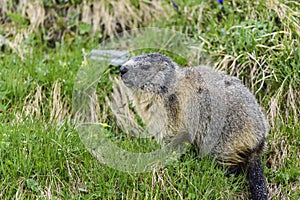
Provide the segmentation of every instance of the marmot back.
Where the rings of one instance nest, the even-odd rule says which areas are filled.
[[[154,53],[134,57],[120,67],[121,78],[126,86],[132,93],[134,103],[137,111],[151,133],[159,140],[171,140],[180,134],[186,134],[190,143],[197,146],[200,155],[208,155],[216,156],[219,162],[229,166],[229,171],[238,172],[246,165],[248,169],[248,178],[253,199],[267,199],[267,193],[263,171],[259,156],[263,151],[268,130],[268,125],[265,117],[255,98],[245,86],[237,78],[226,75],[224,72],[216,72],[211,68],[204,66],[181,68],[167,57],[158,53]]]

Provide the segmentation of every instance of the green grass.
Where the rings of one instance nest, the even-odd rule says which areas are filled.
[[[16,32],[24,32],[30,23],[30,17],[23,18],[18,14],[9,14],[7,21],[1,25],[0,33],[10,42],[0,54],[0,109],[4,111],[0,116],[0,199],[177,199],[247,199],[249,195],[248,186],[244,176],[225,178],[226,169],[220,166],[211,157],[199,158],[192,148],[178,160],[163,168],[146,173],[126,173],[111,168],[99,162],[84,146],[72,122],[72,98],[75,78],[83,60],[82,48],[87,52],[94,48],[98,48],[97,40],[108,37],[108,31],[93,33],[89,25],[76,21],[78,16],[68,17],[69,28],[59,26],[66,4],[58,10],[60,18],[56,20],[57,26],[50,27],[40,26],[19,44],[16,40]],[[179,7],[178,11],[170,5],[165,5],[170,14],[166,19],[160,21],[158,15],[152,22],[147,15],[147,25],[172,28],[197,41],[205,58],[217,68],[239,77],[256,96],[259,102],[265,109],[271,125],[271,129],[268,139],[268,149],[263,157],[270,199],[300,199],[300,125],[299,121],[300,75],[300,53],[299,48],[300,38],[299,19],[300,5],[295,1],[288,2],[271,0],[255,2],[225,1],[224,8],[215,1],[176,1]],[[120,147],[133,151],[139,150],[146,151],[157,146],[152,143],[148,144],[146,140],[135,139],[126,135],[117,127],[105,101],[105,97],[111,92],[112,82],[109,77],[117,75],[117,68],[110,67],[102,76],[97,88],[99,104],[98,117],[111,127],[106,127],[108,138],[116,142]],[[134,27],[142,25],[139,19],[124,23],[122,27]],[[133,7],[139,11],[141,16],[149,10],[139,10],[138,1],[132,1]],[[65,38],[55,39],[54,34],[58,34],[65,31]],[[53,6],[52,2],[45,1],[47,9]],[[113,9],[122,9],[116,4],[112,4]],[[6,27],[15,27],[15,33]],[[151,8],[151,13],[160,14]],[[178,62],[187,63],[184,58]],[[53,27],[57,29],[52,36]],[[14,7],[8,7],[13,12]],[[49,17],[49,21],[56,19]],[[73,1],[76,5],[81,3]]]
[[[207,157],[199,159],[193,150],[187,152],[182,158],[163,169],[154,170],[150,173],[132,174],[115,170],[105,166],[93,157],[85,148],[77,134],[75,129],[69,126],[64,122],[58,126],[52,125],[39,120],[34,121],[26,120],[25,122],[16,124],[5,124],[1,126],[1,172],[1,190],[0,197],[26,199],[39,198],[43,199],[52,198],[64,199],[68,198],[85,199],[96,199],[101,197],[111,199],[143,199],[146,195],[150,198],[167,199],[179,199],[183,198],[194,199],[219,199],[244,198],[249,194],[244,176],[225,178],[226,170],[217,165],[213,159]],[[290,192],[299,182],[299,173],[296,153],[299,150],[295,148],[288,153],[292,154],[274,172],[271,168],[265,168],[269,183],[273,185],[277,184],[281,186],[283,195],[288,195],[293,199],[297,199],[299,195],[298,191]]]
[[[150,197],[178,199],[180,196],[194,199],[200,196],[214,199],[223,198],[233,195],[234,192],[241,193],[240,185],[242,184],[245,189],[245,180],[240,178],[238,183],[234,177],[228,178],[224,177],[224,170],[216,165],[216,162],[208,158],[198,159],[196,155],[192,150],[190,154],[183,156],[181,160],[176,162],[164,169],[157,169],[150,173],[132,174],[118,171],[110,168],[103,165],[89,154],[81,142],[75,130],[64,123],[59,126],[50,125],[40,121],[31,122],[27,121],[21,124],[8,124],[1,127],[1,164],[1,198],[11,198],[13,197],[22,199],[41,198],[57,198],[61,199],[72,198],[90,198],[94,199],[107,197],[108,199],[135,198],[143,198],[146,194]]]

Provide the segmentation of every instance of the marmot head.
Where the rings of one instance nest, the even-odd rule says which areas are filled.
[[[121,77],[126,86],[134,90],[138,90],[139,89],[150,92],[167,92],[168,88],[175,77],[175,72],[177,65],[173,62],[168,57],[158,53],[153,53],[149,54],[146,54],[138,56],[132,58],[120,67],[120,71]]]

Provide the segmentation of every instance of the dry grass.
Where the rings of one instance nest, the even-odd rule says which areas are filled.
[[[292,9],[286,4],[282,3],[278,0],[268,0],[267,3],[268,8],[274,10],[281,21],[285,24],[286,24],[284,30],[285,31],[291,34],[292,34],[293,30],[291,30],[291,27],[295,30],[299,37],[300,35],[300,27],[299,23],[300,17],[300,11],[298,10],[296,11]],[[287,3],[293,4],[297,6],[300,6],[300,3],[296,1],[291,1]]]
[[[136,27],[144,23],[150,22],[151,20],[161,18],[167,18],[167,10],[162,5],[162,1],[155,0],[150,2],[144,1],[138,1],[138,8],[133,5],[131,1],[125,0],[127,1],[95,1],[85,2],[84,0],[82,11],[82,21],[88,24],[92,25],[93,32],[100,31],[104,34],[111,36],[115,34],[119,31],[125,30],[129,28]]]
[[[50,122],[59,124],[63,122],[63,120],[68,119],[71,113],[70,106],[67,102],[67,99],[62,96],[60,81],[56,81],[53,85],[53,89],[52,89],[50,98],[45,95],[46,93],[41,86],[37,85],[34,93],[28,95],[24,100],[22,104],[22,110],[20,113],[16,113],[16,122],[21,122],[25,119],[30,119],[33,121],[36,119],[46,119]]]
[[[15,3],[10,7],[8,6],[11,1],[5,0],[0,2],[0,18],[2,33],[6,39],[8,46],[22,57],[27,48],[24,48],[24,41],[29,38],[32,33],[37,33],[43,29],[43,37],[50,41],[60,41],[63,39],[73,37],[80,31],[81,24],[84,23],[91,27],[93,36],[97,32],[101,33],[102,38],[110,37],[119,32],[131,28],[137,28],[154,20],[167,18],[171,15],[172,11],[169,6],[165,6],[163,2],[158,0],[148,1],[139,0],[135,6],[130,0],[118,1],[84,1],[78,4],[58,4],[53,1],[51,2],[52,6],[48,7],[43,5],[43,1],[37,0],[30,1],[26,0]]]

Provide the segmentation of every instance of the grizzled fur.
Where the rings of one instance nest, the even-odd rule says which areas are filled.
[[[154,53],[134,57],[124,64],[120,69],[123,82],[132,92],[135,105],[137,111],[147,126],[150,132],[159,140],[173,140],[179,133],[181,138],[185,138],[192,144],[196,145],[199,151],[200,155],[211,155],[216,157],[220,163],[227,165],[232,172],[238,171],[243,166],[247,166],[248,172],[248,179],[253,199],[267,199],[267,191],[263,174],[263,169],[259,156],[263,151],[268,130],[268,125],[260,107],[251,93],[237,78],[226,75],[224,72],[216,72],[210,68],[205,66],[191,67],[181,68],[167,57],[158,53]],[[186,137],[182,137],[183,133]]]

